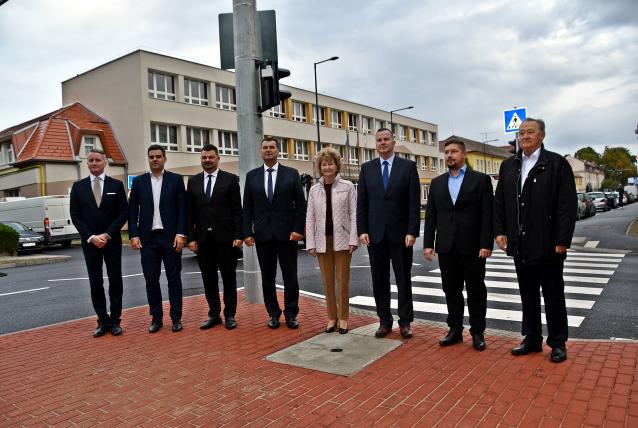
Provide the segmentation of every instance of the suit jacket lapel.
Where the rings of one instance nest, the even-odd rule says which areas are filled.
[[[162,178],[162,182],[160,194],[160,207],[162,206],[162,202],[164,199],[168,190],[167,191],[168,183],[168,178],[169,174],[166,170],[163,174]],[[150,182],[150,178],[149,176],[149,180]]]
[[[277,176],[275,184],[273,191],[273,198],[272,203],[274,204],[276,198],[278,197],[279,191],[281,187],[281,183],[285,178],[285,174],[284,169],[281,164],[280,164],[277,171]]]
[[[378,158],[374,160],[372,165],[375,170],[374,173],[375,180],[377,184],[379,189],[384,189],[383,184],[383,179],[381,165],[381,158]]]
[[[211,197],[210,202],[214,201],[215,199],[216,194],[221,185],[222,187],[223,185],[224,176],[221,171],[222,170],[218,170],[216,179],[212,190],[211,191]]]

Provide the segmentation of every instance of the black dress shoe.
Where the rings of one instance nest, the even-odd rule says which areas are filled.
[[[200,329],[204,329],[203,330],[212,328],[216,325],[222,324],[222,321],[220,317],[209,317],[205,322],[200,325]]]
[[[297,318],[287,318],[286,320],[286,324],[289,329],[298,329],[299,327],[299,322],[295,319]]]
[[[234,317],[226,317],[225,320],[225,328],[229,330],[235,329],[237,327],[237,323]]]
[[[108,330],[108,325],[104,323],[98,323],[98,325],[96,329],[93,334],[93,337],[97,338],[98,337],[104,336],[105,334]]]
[[[438,342],[442,346],[449,346],[454,344],[463,342],[463,340],[462,329],[450,329],[447,335]]]
[[[515,347],[511,350],[511,354],[517,356],[526,355],[532,352],[542,352],[542,341],[532,340],[528,340],[526,337],[521,343],[521,344]]]
[[[413,337],[413,334],[410,328],[410,324],[406,324],[408,325],[400,326],[400,333],[402,337],[408,339]]]
[[[557,346],[552,348],[551,355],[550,357],[552,362],[557,363],[564,362],[567,358],[566,349],[564,345],[560,346]]]
[[[477,350],[482,351],[486,349],[486,344],[485,340],[484,335],[483,333],[477,333],[472,335],[473,343],[473,348]]]
[[[163,323],[161,319],[154,319],[149,327],[149,333],[155,333],[159,331],[162,326],[163,328]]]
[[[178,332],[182,330],[183,328],[181,321],[177,320],[178,321],[174,321],[172,324],[171,330],[174,332]]]
[[[375,333],[375,337],[380,338],[382,338],[388,335],[392,330],[392,328],[390,327],[381,325]]]
[[[113,323],[110,330],[112,335],[114,336],[118,336],[122,334],[122,329],[120,325],[120,323]]]
[[[268,327],[272,329],[276,329],[280,327],[279,317],[271,316],[268,321]]]

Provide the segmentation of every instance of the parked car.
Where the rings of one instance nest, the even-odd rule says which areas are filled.
[[[584,201],[579,198],[577,198],[577,220],[580,220],[587,217],[587,207]]]
[[[580,212],[579,210],[579,219],[591,217],[596,214],[596,209],[591,199],[584,193],[578,191],[578,199],[584,206]]]
[[[41,251],[45,242],[45,237],[21,223],[9,221],[2,221],[1,223],[13,228],[19,235],[18,254],[35,251]]]
[[[607,197],[607,202],[608,206],[612,209],[616,209],[619,205],[619,196],[617,192],[604,192],[606,199]]]
[[[610,209],[607,199],[604,193],[602,192],[588,192],[587,195],[591,198],[592,198],[594,205],[597,211],[599,210],[602,211],[609,211]]]

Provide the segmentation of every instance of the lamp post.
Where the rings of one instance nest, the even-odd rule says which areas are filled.
[[[317,130],[317,144],[321,144],[320,137],[320,123],[319,125],[320,115],[318,99],[317,73],[317,65],[325,62],[338,60],[340,58],[337,56],[330,57],[331,58],[316,62],[314,62],[314,72],[315,94],[315,118]]]
[[[393,110],[390,111],[390,124],[391,130],[394,134],[393,124],[394,126],[393,119],[393,113],[396,112],[411,109],[413,109],[413,106],[409,106],[407,107],[401,108]]]

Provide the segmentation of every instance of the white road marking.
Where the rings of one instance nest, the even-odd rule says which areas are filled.
[[[589,241],[584,244],[584,247],[589,248],[596,248],[598,245],[600,241]]]
[[[614,268],[612,269],[618,268],[619,264],[617,263],[592,263],[588,262],[570,261],[568,260],[564,262],[564,266],[587,267]],[[514,261],[510,258],[504,258],[496,257],[498,258],[491,257],[487,259],[487,263],[493,263],[506,264],[514,266]],[[607,262],[609,260],[599,260],[603,262]]]
[[[572,243],[580,243],[584,242],[587,238],[585,237],[573,237],[572,239]]]
[[[587,269],[575,268],[563,268],[563,272],[570,273],[581,273],[599,275],[613,275],[614,271],[612,270]],[[493,264],[486,264],[486,268],[506,270],[515,270],[515,265]]]
[[[46,290],[50,288],[51,287],[44,287],[40,288],[32,289],[17,291],[13,292],[9,292],[0,294],[0,297],[18,294],[25,293],[30,293],[38,291]]]
[[[573,262],[589,261],[598,262],[614,263],[618,263],[622,262],[622,258],[607,258],[593,257],[579,256],[581,255],[576,256],[572,253],[567,256],[566,262],[572,261]],[[510,257],[504,254],[493,254],[487,261],[502,260],[510,260],[513,264],[513,258]]]
[[[580,276],[567,276],[563,275],[564,281],[575,282],[594,283],[603,284],[607,284],[609,280],[608,278],[603,278]],[[508,272],[504,272],[486,271],[486,277],[496,277],[513,278],[517,278],[517,274],[514,272],[512,273]],[[433,273],[440,273],[440,269],[436,269],[431,271]]]
[[[517,311],[507,310],[487,308],[486,318],[510,321],[522,322],[522,311]],[[440,314],[447,314],[447,305],[415,301],[413,303],[414,311],[419,312],[435,313]],[[363,296],[356,296],[350,299],[350,304],[371,307],[375,307],[375,302],[373,297]],[[582,316],[574,316],[568,315],[568,325],[571,327],[579,327],[584,319]],[[390,304],[393,309],[398,309],[398,301],[395,299],[391,299]],[[541,313],[542,322],[546,325],[545,314]],[[468,313],[467,306],[464,313]]]

